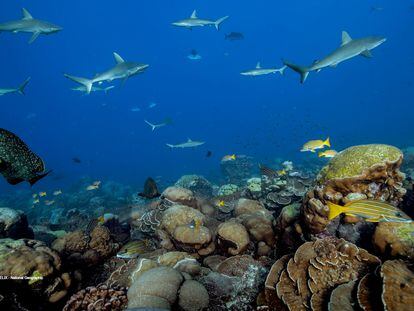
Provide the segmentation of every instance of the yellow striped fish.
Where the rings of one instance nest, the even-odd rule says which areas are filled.
[[[349,216],[355,216],[364,218],[368,222],[409,222],[413,221],[401,211],[397,208],[389,204],[380,201],[368,200],[359,200],[357,201],[350,202],[343,206],[338,205],[331,202],[327,202],[329,209],[329,220],[333,219],[343,213]]]
[[[149,240],[145,239],[146,240],[134,240],[129,242],[123,246],[116,256],[119,258],[124,259],[132,259],[137,257],[142,254],[147,253],[152,251],[153,249]]]

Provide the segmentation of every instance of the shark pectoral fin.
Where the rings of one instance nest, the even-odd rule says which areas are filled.
[[[38,37],[40,34],[40,32],[34,32],[30,40],[29,39],[29,44],[33,43]]]
[[[330,65],[329,66],[329,67],[336,68],[338,64],[339,63],[334,63]]]
[[[316,71],[318,74],[322,69],[321,68]]]
[[[364,50],[366,51],[363,51],[360,55],[367,58],[371,58],[373,57],[371,52],[368,50]]]

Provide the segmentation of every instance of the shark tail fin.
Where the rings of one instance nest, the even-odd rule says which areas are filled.
[[[106,87],[104,90],[104,91],[106,95],[108,91],[116,87],[114,86],[108,86],[110,87]]]
[[[303,83],[305,82],[309,74],[309,70],[307,67],[301,66],[291,63],[287,61],[283,61],[284,65],[290,68],[296,72],[300,74],[301,77],[300,82]]]
[[[87,94],[91,94],[90,93],[92,89],[93,84],[93,80],[87,79],[88,78],[77,77],[66,74],[64,74],[65,77],[75,82],[85,86]]]
[[[279,74],[283,76],[286,68],[288,67],[285,65],[284,66],[278,69],[278,72],[281,73]]]
[[[152,129],[152,131],[154,131],[156,127],[155,125],[146,120],[144,120],[146,124],[147,123]]]
[[[227,18],[228,20],[229,16],[224,16],[226,17],[223,17],[214,22],[215,28],[218,30],[220,30],[220,26],[222,22],[224,22]]]
[[[30,77],[28,78],[18,87],[17,92],[20,94],[25,95],[25,94],[24,90],[27,85],[29,82],[31,78]]]

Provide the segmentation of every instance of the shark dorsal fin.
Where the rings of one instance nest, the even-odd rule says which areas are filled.
[[[28,20],[33,19],[32,15],[26,10],[28,9],[22,8],[23,20]]]
[[[256,67],[256,69],[261,69],[261,63],[259,62],[257,62]]]
[[[192,13],[190,18],[192,19],[196,19],[197,17],[197,12],[195,9]]]
[[[192,142],[192,141],[189,137],[187,141],[188,142]]]
[[[121,56],[115,52],[113,54],[115,59],[118,64],[124,63],[125,62]]]
[[[352,39],[349,34],[345,31],[342,31],[342,44],[340,45],[344,45],[350,42],[351,40],[352,42]]]

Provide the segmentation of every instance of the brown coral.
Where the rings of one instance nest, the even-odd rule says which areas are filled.
[[[72,296],[68,301],[64,307],[62,311],[80,311],[84,310],[91,311],[111,311],[124,310],[127,303],[127,292],[125,288],[121,287],[109,287],[106,285],[100,285],[96,287],[89,287],[80,291]]]
[[[176,302],[178,291],[184,279],[182,275],[177,271],[169,267],[157,267],[159,268],[154,268],[143,273],[131,286],[128,291],[128,308],[159,308],[170,309],[170,306]]]
[[[373,242],[377,250],[382,254],[386,256],[395,257],[400,257],[412,259],[414,258],[414,223],[412,222],[405,223],[387,222],[379,223],[375,230],[373,238]]]
[[[4,277],[12,277],[16,278],[13,282],[20,284],[28,284],[28,289],[24,286],[20,288],[25,291],[25,289],[32,290],[38,293],[45,299],[52,303],[57,302],[65,296],[71,284],[70,274],[61,272],[61,260],[58,254],[49,248],[42,242],[34,240],[20,239],[22,240],[1,239],[0,242],[0,275]]]
[[[96,226],[92,231],[89,236],[84,232],[80,231],[75,231],[55,240],[51,247],[63,256],[69,258],[68,262],[73,265],[78,266],[90,266],[95,265],[116,253],[119,248],[119,244],[114,242],[111,237],[110,231],[104,226]]]
[[[279,310],[278,308],[282,302],[290,310],[323,310],[326,302],[329,298],[329,293],[338,285],[352,281],[374,270],[380,263],[378,258],[352,244],[341,239],[330,238],[326,238],[312,242],[308,242],[299,247],[294,256],[288,260],[289,256],[284,256],[275,263],[271,270],[266,282],[266,296],[268,300],[268,304],[271,310]]]
[[[395,311],[406,311],[412,310],[414,303],[414,274],[412,270],[408,268],[407,264],[400,260],[391,260],[384,263],[381,268],[381,275],[383,279],[383,287],[382,300],[386,310]]]
[[[217,234],[218,238],[218,244],[227,252],[232,255],[237,255],[243,253],[247,248],[250,241],[249,235],[245,227],[241,224],[235,221],[228,221],[219,225]]]
[[[173,203],[184,205],[195,208],[197,207],[197,201],[192,191],[188,189],[180,187],[172,186],[164,190],[161,196],[161,200],[166,200]]]

